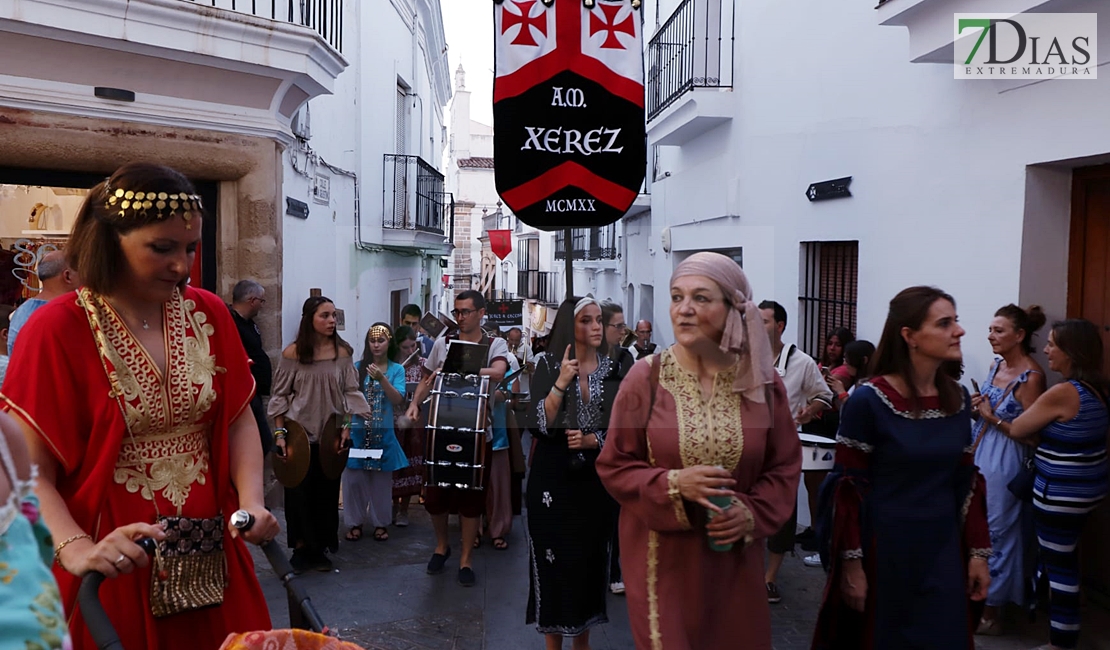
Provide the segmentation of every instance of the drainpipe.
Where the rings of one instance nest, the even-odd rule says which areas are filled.
[[[418,12],[414,6],[412,22],[413,28],[411,43],[411,62],[410,69],[413,92],[408,93],[412,96],[419,99],[419,97],[416,91],[419,83],[417,70],[418,50],[417,36],[419,32],[418,25]],[[419,156],[422,150],[423,124],[423,102],[420,98],[420,121],[419,136],[417,142],[417,149],[416,154]]]

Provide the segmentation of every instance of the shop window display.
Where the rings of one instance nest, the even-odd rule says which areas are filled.
[[[25,185],[0,184],[0,304],[16,305],[38,293],[40,285],[35,274],[35,268],[39,259],[49,251],[63,249],[74,220],[87,194],[87,189]]]

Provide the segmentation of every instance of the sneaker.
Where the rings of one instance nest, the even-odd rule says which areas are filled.
[[[450,557],[451,551],[449,546],[444,554],[434,553],[428,563],[426,570],[427,573],[431,575],[436,575],[442,573],[446,560]]]
[[[813,554],[803,558],[803,562],[805,566],[810,567],[818,568],[822,567],[822,563],[821,558],[819,554]]]
[[[773,604],[780,603],[782,599],[777,589],[776,583],[766,583],[766,587],[768,603]]]
[[[398,527],[407,527],[409,524],[409,518],[407,512],[399,512],[396,516],[394,525]]]
[[[625,586],[623,581],[618,581],[610,584],[610,589],[611,593],[619,595],[625,593]]]
[[[458,583],[464,587],[473,587],[476,581],[476,576],[473,570],[469,567],[461,567],[458,572]]]

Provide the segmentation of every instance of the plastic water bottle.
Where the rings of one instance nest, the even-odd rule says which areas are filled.
[[[723,510],[728,510],[731,506],[731,497],[727,496],[710,496],[709,501]],[[714,551],[723,552],[730,551],[733,547],[732,543],[726,544],[722,544],[710,537],[708,540],[709,548]],[[707,509],[708,520],[711,521],[717,514],[715,511]]]

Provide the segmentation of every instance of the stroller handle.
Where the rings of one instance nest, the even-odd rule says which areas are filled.
[[[91,571],[82,578],[77,597],[78,604],[92,638],[96,640],[99,650],[124,650],[117,633],[99,599],[99,588],[106,578],[103,573],[96,571]],[[154,553],[156,546],[155,540],[148,538],[143,538],[135,542],[149,555]]]
[[[307,624],[312,631],[327,635],[330,631],[323,622],[302,585],[294,580],[295,572],[284,552],[277,542],[272,539],[260,545],[272,568],[287,589],[291,603],[295,603],[299,608]],[[254,516],[242,509],[233,514],[231,524],[241,531],[249,530],[254,523]],[[291,619],[295,618],[291,610]]]

